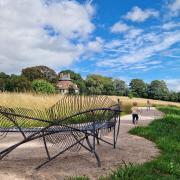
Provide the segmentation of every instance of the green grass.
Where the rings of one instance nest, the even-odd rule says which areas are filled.
[[[65,180],[91,180],[86,176],[81,176],[83,177],[79,176],[75,176],[77,177],[73,177],[65,178]]]
[[[120,168],[107,177],[101,178],[102,179],[112,179],[117,180],[115,179],[132,180],[155,180],[159,179],[168,180],[176,180],[180,179],[180,108],[174,107],[159,107],[158,109],[166,114],[164,118],[154,121],[147,127],[137,127],[129,131],[131,132],[129,133],[144,137],[156,143],[161,152],[160,156],[154,160],[150,162],[145,163],[141,165],[126,165]]]
[[[164,118],[154,121],[147,127],[137,127],[131,130],[130,129],[130,133],[136,135],[144,137],[156,143],[157,146],[160,150],[160,155],[155,159],[149,162],[140,165],[126,164],[124,161],[124,166],[119,168],[107,177],[101,177],[100,180],[180,180],[180,108],[174,107],[159,107],[157,108],[166,114]]]

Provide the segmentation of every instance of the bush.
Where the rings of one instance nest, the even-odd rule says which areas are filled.
[[[46,93],[50,94],[51,93],[55,93],[55,87],[50,83],[45,80],[34,80],[32,83],[32,87],[35,92],[40,93]]]
[[[131,100],[134,96],[132,92],[129,92],[128,95],[128,96]]]

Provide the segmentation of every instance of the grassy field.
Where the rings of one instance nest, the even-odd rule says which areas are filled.
[[[42,95],[23,93],[9,93],[5,92],[7,93],[0,93],[0,105],[5,106],[11,107],[15,107],[34,108],[42,109],[47,108],[51,106],[64,96],[58,95]],[[133,98],[131,99],[127,97],[109,96],[112,99],[116,101],[119,98],[122,104],[123,110],[127,114],[129,110],[132,105],[132,102],[138,102],[138,105],[141,106],[145,106],[146,104],[147,99],[139,98]],[[150,100],[153,105],[163,105],[167,106],[170,105],[179,106],[180,108],[180,103],[170,102],[154,100]]]

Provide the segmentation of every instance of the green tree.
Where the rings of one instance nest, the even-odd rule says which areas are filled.
[[[12,92],[25,92],[30,91],[32,90],[31,83],[31,82],[27,80],[27,78],[20,76],[12,74],[7,80],[6,83],[5,90]]]
[[[6,88],[8,80],[10,77],[10,76],[2,72],[0,74],[0,91],[6,91]]]
[[[106,77],[99,75],[93,74],[88,76],[87,77],[86,82],[87,92],[88,94],[92,94],[101,95],[101,94],[106,95],[113,95],[114,93],[114,88],[112,78]]]
[[[45,80],[34,80],[32,83],[32,87],[35,92],[40,93],[45,93],[50,94],[51,93],[55,93],[55,88],[52,84]]]
[[[168,99],[169,101],[178,102],[178,93],[173,91],[169,92],[169,98]]]
[[[32,81],[36,79],[43,79],[49,81],[47,82],[56,83],[57,81],[57,76],[54,70],[50,69],[49,67],[43,66],[37,66],[33,67],[29,67],[22,70],[22,76],[26,77],[29,81]]]
[[[177,102],[180,102],[180,92],[177,92],[178,99]]]
[[[132,91],[133,96],[138,97],[147,97],[147,85],[143,80],[139,79],[132,79],[129,85],[130,87],[131,93]]]
[[[113,82],[115,93],[115,95],[122,96],[127,96],[128,92],[128,88],[125,82],[126,81],[115,79]]]
[[[165,82],[166,81],[160,80],[155,80],[153,81],[152,81],[148,89],[148,93],[150,98],[154,99],[163,100],[168,100],[169,98],[169,91]]]
[[[80,90],[80,94],[85,94],[86,92],[86,83],[84,79],[83,81],[83,79],[79,73],[75,73],[74,71],[69,70],[65,70],[61,71],[58,75],[59,77],[61,73],[66,74],[70,74],[71,79],[73,83],[77,84],[77,85]]]

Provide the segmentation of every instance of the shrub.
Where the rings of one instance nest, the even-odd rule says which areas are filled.
[[[55,87],[50,83],[45,80],[34,80],[32,83],[32,87],[35,92],[40,93],[45,93],[50,94],[51,93],[55,93]]]

